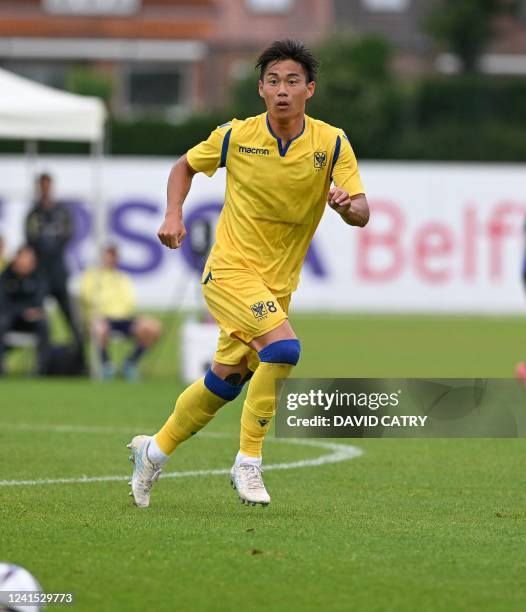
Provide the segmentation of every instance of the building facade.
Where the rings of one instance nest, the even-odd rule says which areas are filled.
[[[291,36],[312,42],[327,35],[332,23],[332,3],[313,0],[0,0],[0,66],[47,84],[65,88],[73,72],[81,70],[95,71],[111,82],[113,110],[122,115],[132,115],[137,112],[162,113],[176,120],[193,111],[209,110],[224,102],[229,82],[239,74],[270,39]]]
[[[226,102],[230,83],[246,71],[262,48],[271,40],[286,37],[298,38],[312,44],[335,34],[355,35],[374,34],[387,38],[397,51],[397,67],[406,74],[433,69],[454,70],[454,61],[445,56],[436,63],[431,42],[424,29],[425,15],[436,0],[0,0],[0,66],[45,83],[66,89],[77,72],[94,73],[105,79],[111,92],[111,109],[122,116],[150,113],[178,120],[195,111],[210,111]],[[526,74],[526,1],[521,0],[522,9],[515,18],[499,22],[498,36],[483,63],[484,68],[494,72]]]

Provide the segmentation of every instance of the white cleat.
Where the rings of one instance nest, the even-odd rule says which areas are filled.
[[[131,442],[127,447],[131,449],[132,453],[128,459],[134,463],[134,468],[131,481],[129,483],[132,489],[129,495],[134,498],[134,503],[139,507],[144,508],[149,506],[150,498],[150,493],[152,485],[159,477],[161,470],[160,466],[151,463],[147,455],[147,451],[151,438],[150,436],[142,435],[138,435],[133,438]]]
[[[249,505],[261,504],[263,506],[267,506],[271,500],[263,482],[262,475],[262,469],[259,465],[248,462],[246,463],[234,464],[231,471],[231,485],[237,492],[242,503]]]

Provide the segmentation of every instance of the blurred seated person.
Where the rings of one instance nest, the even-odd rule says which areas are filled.
[[[22,246],[17,252],[13,260],[3,271],[0,275],[0,375],[4,373],[3,366],[4,356],[6,347],[4,342],[6,334],[10,331],[30,332],[37,336],[37,374],[41,375],[46,373],[47,360],[49,352],[49,334],[47,320],[43,304],[46,291],[45,281],[37,270],[37,260],[34,250],[29,246]]]
[[[161,333],[161,327],[159,322],[147,316],[135,316],[135,297],[133,285],[128,275],[118,269],[118,252],[116,246],[110,245],[104,249],[100,268],[89,268],[83,273],[80,283],[80,297],[87,323],[90,325],[92,335],[99,348],[102,365],[102,377],[108,380],[115,375],[115,369],[109,358],[108,347],[112,332],[118,332],[126,337],[134,339],[135,345],[123,364],[122,373],[130,381],[138,378],[137,364],[143,353],[157,341]]]
[[[0,273],[2,272],[5,267],[6,267],[8,262],[7,261],[5,251],[5,241],[2,235],[0,235]]]

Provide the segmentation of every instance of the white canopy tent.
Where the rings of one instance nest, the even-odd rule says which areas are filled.
[[[0,68],[0,138],[9,139],[26,140],[26,153],[36,153],[37,149],[36,142],[43,140],[88,142],[91,146],[93,161],[93,203],[95,214],[95,236],[98,254],[105,234],[105,210],[102,189],[102,179],[101,164],[104,146],[106,110],[102,101],[98,98],[76,95],[49,87],[12,73]]]
[[[99,98],[81,96],[57,90],[4,70],[0,68],[0,137],[34,141],[39,140],[82,141],[94,143],[102,143],[104,138],[104,127],[106,115],[104,104]]]
[[[37,149],[36,142],[40,140],[77,141],[90,143],[93,157],[93,201],[96,219],[96,242],[101,243],[104,233],[104,215],[102,193],[101,160],[103,153],[105,130],[106,108],[99,98],[76,95],[49,87],[12,73],[0,68],[0,138],[17,139],[25,140],[27,144],[26,149],[27,154],[35,154]]]

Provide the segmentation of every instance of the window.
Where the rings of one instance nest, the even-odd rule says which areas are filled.
[[[293,8],[294,0],[246,0],[246,4],[248,9],[255,13],[284,13],[288,12]]]
[[[186,111],[185,107],[188,103],[188,85],[187,72],[182,65],[134,64],[123,70],[122,110],[133,113],[141,112],[160,114],[175,120],[181,117]]]
[[[60,89],[66,89],[67,73],[73,65],[65,62],[45,62],[15,60],[2,61],[2,67],[13,72],[30,79],[43,84]]]
[[[177,72],[144,72],[131,72],[129,76],[128,87],[129,85],[129,101],[132,106],[150,107],[159,106],[168,106],[179,103],[181,96],[181,75]]]
[[[135,13],[140,9],[140,0],[42,0],[42,8],[47,12],[57,14],[99,15],[127,15]]]
[[[407,10],[410,4],[410,0],[362,0],[363,6],[368,10],[376,12],[402,12]]]

